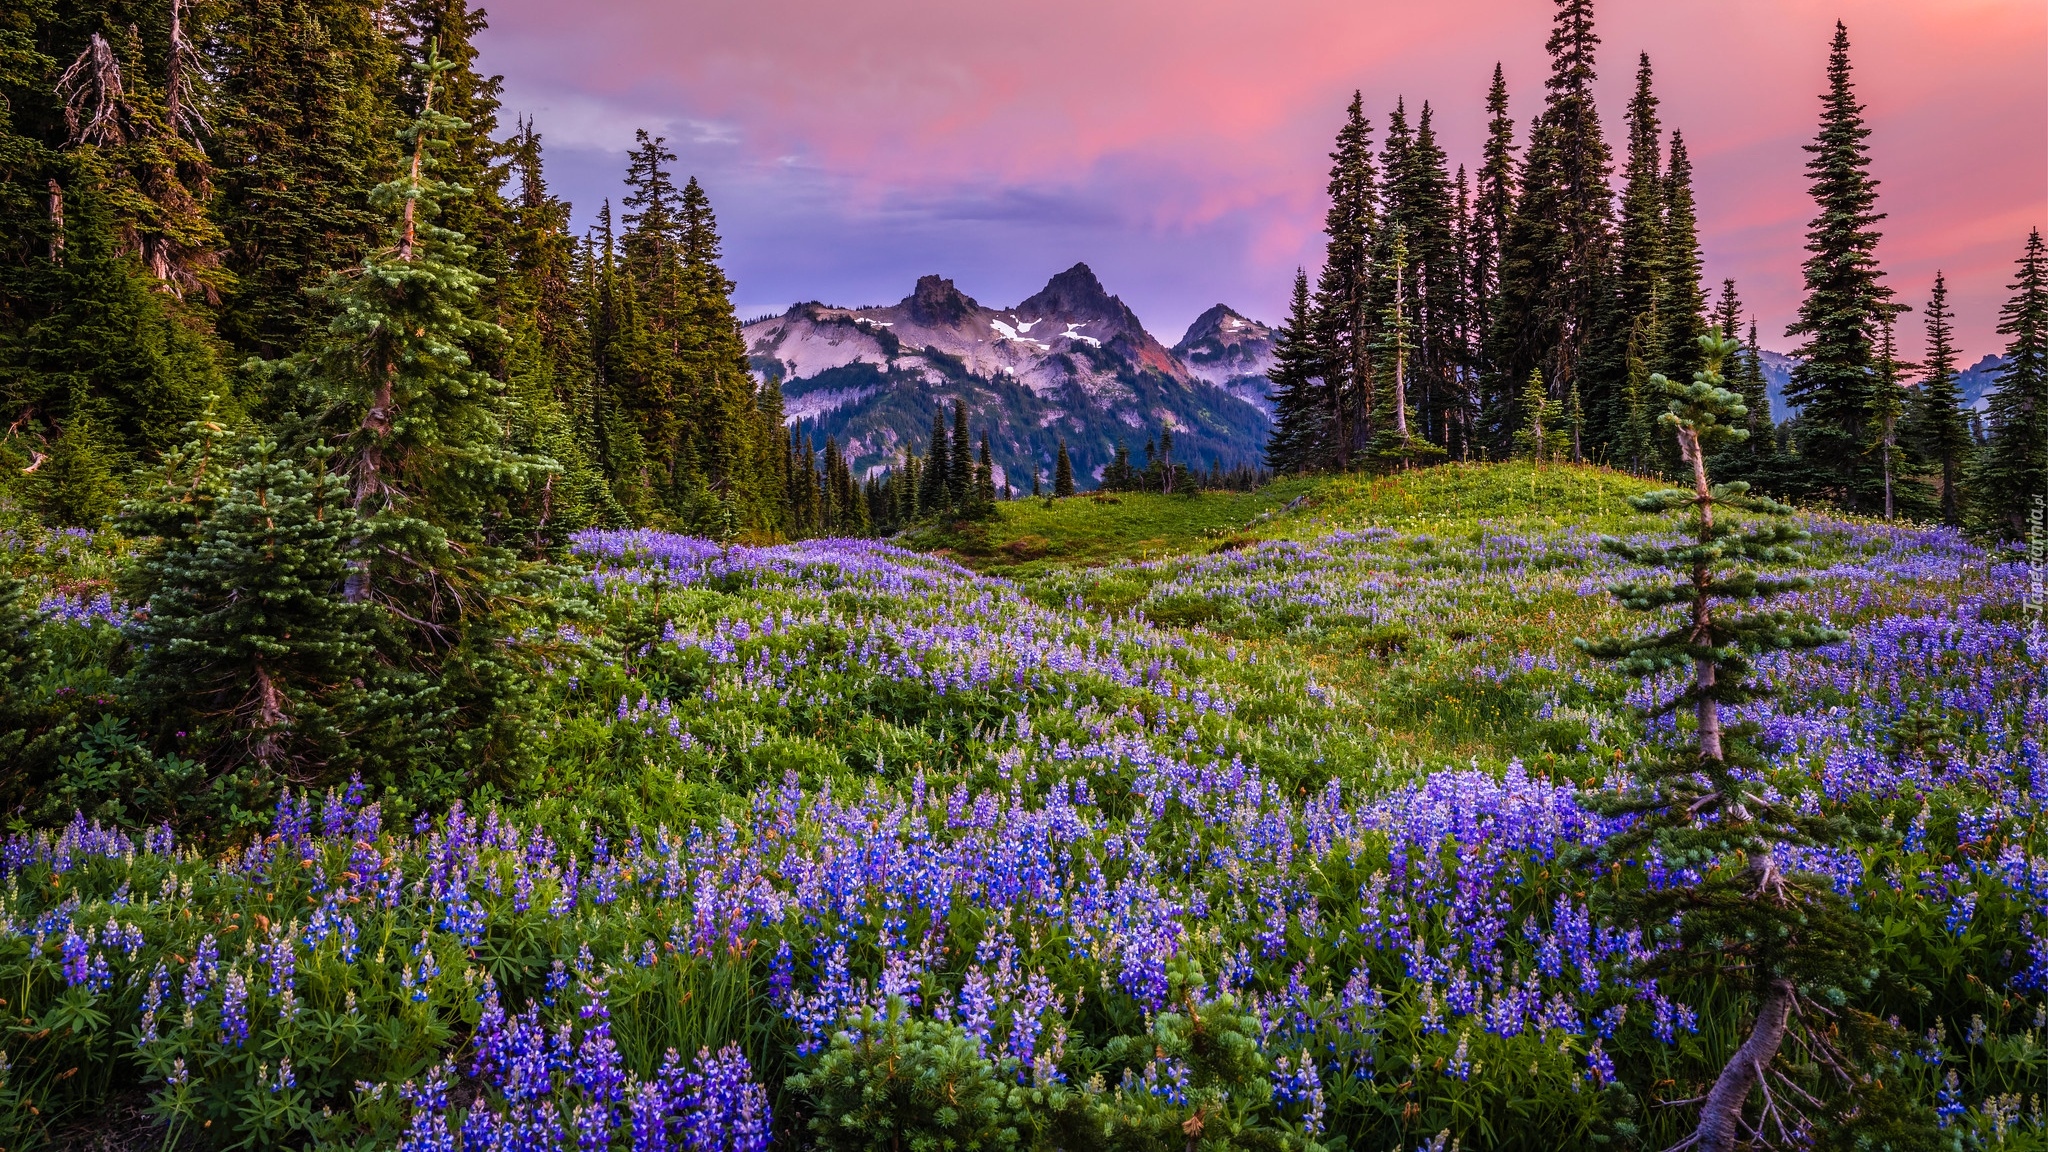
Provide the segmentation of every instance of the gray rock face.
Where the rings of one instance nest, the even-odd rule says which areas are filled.
[[[1219,303],[1198,317],[1173,350],[1193,375],[1225,389],[1272,415],[1269,373],[1274,364],[1274,333],[1268,326],[1250,319]]]
[[[1028,491],[1033,467],[1048,477],[1059,442],[1065,439],[1079,479],[1097,478],[1121,441],[1142,462],[1143,446],[1167,426],[1174,430],[1177,460],[1201,468],[1256,462],[1263,447],[1268,421],[1262,372],[1270,360],[1270,332],[1220,305],[1203,317],[1216,332],[1185,344],[1202,366],[1161,344],[1085,264],[1076,264],[1013,308],[987,308],[938,275],[921,277],[911,294],[893,306],[850,309],[809,302],[742,327],[753,368],[759,378],[780,381],[788,420],[819,441],[835,437],[858,471],[873,475],[891,465],[906,448],[925,454],[932,411],[963,400],[976,430],[989,429],[998,470],[1016,488]]]

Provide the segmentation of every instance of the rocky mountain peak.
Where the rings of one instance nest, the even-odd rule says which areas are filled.
[[[1039,292],[1019,304],[1016,310],[1021,313],[1062,317],[1084,317],[1115,322],[1117,328],[1140,328],[1135,316],[1120,299],[1109,294],[1095,274],[1086,263],[1078,263],[1071,268],[1053,276]]]
[[[951,280],[935,275],[926,275],[919,279],[912,294],[904,302],[904,306],[912,319],[924,326],[937,328],[958,324],[978,309],[977,303],[959,291]]]
[[[1267,326],[1244,316],[1226,305],[1219,303],[1202,313],[1190,326],[1174,350],[1184,356],[1197,349],[1220,350],[1248,342],[1269,342],[1274,334]]]

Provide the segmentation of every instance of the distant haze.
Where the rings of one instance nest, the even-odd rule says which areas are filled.
[[[506,75],[506,114],[531,113],[546,140],[552,179],[586,223],[618,183],[634,126],[662,132],[715,199],[742,313],[778,312],[797,300],[888,303],[921,274],[942,273],[978,299],[1019,300],[1059,269],[1087,260],[1167,343],[1217,300],[1268,324],[1280,321],[1293,268],[1320,262],[1325,155],[1351,89],[1362,88],[1379,138],[1396,95],[1433,103],[1452,164],[1476,165],[1485,86],[1496,59],[1505,64],[1518,129],[1541,104],[1548,0],[1267,0],[1044,0],[1019,5],[935,1],[707,0],[703,2],[498,0],[482,63]],[[1602,117],[1616,148],[1638,50],[1652,53],[1666,126],[1684,128],[1697,168],[1709,282],[1733,275],[1760,316],[1766,347],[1791,348],[1781,333],[1797,305],[1807,200],[1801,147],[1812,135],[1832,21],[1847,21],[1887,219],[1879,255],[1904,301],[1921,306],[1936,268],[1948,271],[1961,346],[1971,362],[1997,347],[1996,314],[2027,229],[2048,221],[2048,4],[2023,0],[1610,0],[1600,5]],[[1917,316],[1900,330],[1909,354],[1920,349]]]

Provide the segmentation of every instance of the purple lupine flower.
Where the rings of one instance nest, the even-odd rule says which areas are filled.
[[[225,982],[220,1021],[221,1031],[221,1042],[224,1046],[241,1047],[249,1037],[249,1025],[247,1000],[248,990],[247,980],[239,968],[231,968]]]
[[[681,1098],[674,1102],[681,1116],[685,1148],[690,1152],[767,1152],[771,1115],[765,1089],[753,1080],[750,1062],[736,1043],[729,1043],[714,1055],[707,1048],[699,1051],[693,1072],[684,1078]]]
[[[61,945],[62,971],[67,987],[88,986],[91,980],[90,963],[91,945],[88,939],[79,935],[74,928],[69,930]]]
[[[456,1142],[448,1122],[447,1069],[443,1066],[438,1066],[430,1071],[424,1083],[416,1087],[409,1083],[400,1091],[413,1109],[406,1131],[400,1138],[397,1152],[455,1152]]]

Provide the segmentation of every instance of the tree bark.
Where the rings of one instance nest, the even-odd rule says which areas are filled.
[[[56,179],[50,178],[47,185],[50,224],[49,255],[50,262],[55,265],[62,265],[66,243],[63,189]]]
[[[1759,1084],[1763,1071],[1775,1057],[1786,1034],[1794,993],[1790,981],[1775,978],[1768,986],[1753,1030],[1719,1075],[1704,1104],[1694,1143],[1699,1152],[1734,1152],[1741,1141],[1742,1111],[1752,1090]]]
[[[1724,752],[1717,700],[1710,694],[1716,683],[1715,661],[1710,657],[1695,657],[1695,685],[1698,750],[1702,759],[1723,760]],[[1705,545],[1711,541],[1713,525],[1713,499],[1705,468],[1703,452],[1695,433],[1682,428],[1677,433],[1682,459],[1692,467],[1699,518],[1698,544]],[[1708,561],[1703,557],[1695,562],[1693,575],[1692,640],[1695,644],[1712,645],[1712,609],[1707,590],[1711,582],[1712,574]]]

